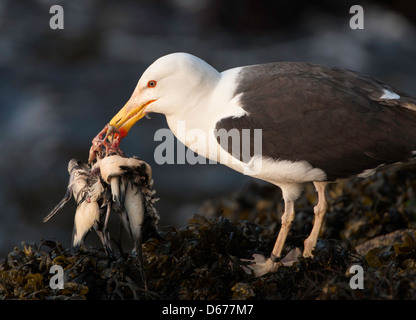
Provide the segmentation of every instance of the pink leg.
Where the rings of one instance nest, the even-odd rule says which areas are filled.
[[[308,238],[304,242],[304,248],[303,257],[311,257],[313,256],[312,252],[315,248],[319,233],[324,220],[327,209],[327,203],[325,194],[325,190],[328,183],[326,182],[314,182],[315,187],[318,193],[318,202],[314,209],[315,219],[313,227],[311,232]]]
[[[288,233],[290,229],[295,216],[294,204],[294,200],[285,200],[285,211],[281,219],[282,224],[276,241],[274,247],[272,251],[271,258],[267,259],[263,256],[258,254],[253,255],[254,259],[254,263],[247,267],[251,270],[246,270],[248,273],[252,271],[256,277],[258,277],[268,273],[276,272],[279,267],[282,263],[278,261],[281,255]],[[252,260],[244,260],[246,261],[253,262]]]
[[[121,136],[116,128],[107,124],[97,135],[92,141],[92,145],[89,152],[89,157],[88,162],[91,163],[94,161],[99,153],[102,152],[102,147],[105,146],[105,155],[108,155],[110,153],[115,153],[123,155],[123,153],[120,149]]]
[[[107,139],[108,131],[108,123],[97,135],[92,141],[92,145],[89,152],[89,157],[88,162],[91,163],[96,159],[96,154],[101,151],[102,146],[106,144],[105,141],[106,137]],[[104,133],[105,135],[103,139],[103,137]]]
[[[117,133],[113,135],[113,141],[109,144],[106,145],[106,154],[114,153],[123,155],[123,152],[120,150],[121,136]]]

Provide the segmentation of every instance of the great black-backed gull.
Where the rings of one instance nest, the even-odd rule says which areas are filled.
[[[294,202],[300,196],[304,183],[313,182],[318,194],[318,202],[314,209],[315,219],[311,233],[304,243],[304,257],[312,256],[327,208],[325,190],[328,183],[355,177],[366,177],[382,169],[414,161],[416,148],[416,99],[374,78],[352,71],[310,63],[282,62],[239,67],[220,72],[201,59],[187,53],[174,53],[158,58],[142,75],[131,97],[125,105],[109,123],[105,130],[115,134],[118,143],[136,122],[147,114],[153,112],[165,114],[169,127],[181,142],[200,155],[228,166],[237,171],[272,183],[281,188],[285,205],[285,211],[281,219],[281,229],[269,259],[256,255],[254,264],[250,266],[256,276],[277,270],[285,241],[295,215]],[[250,148],[234,150],[234,145],[219,139],[218,132],[222,129],[239,133],[241,138],[245,130],[249,130]],[[185,134],[178,134],[178,124],[185,124]],[[205,133],[204,138],[190,134],[196,131]],[[260,138],[253,133],[257,129],[261,130]],[[263,147],[255,149],[258,143]]]

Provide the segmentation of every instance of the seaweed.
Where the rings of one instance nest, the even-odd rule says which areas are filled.
[[[289,267],[281,266],[276,273],[256,278],[244,272],[239,259],[250,258],[253,253],[270,254],[280,225],[278,212],[282,210],[280,190],[270,185],[251,184],[244,189],[221,198],[207,200],[184,228],[165,227],[160,230],[161,238],[151,238],[143,243],[143,260],[147,283],[146,289],[140,274],[140,268],[136,258],[123,253],[117,260],[109,260],[103,249],[91,247],[75,252],[65,248],[56,241],[43,240],[38,244],[23,243],[20,247],[16,247],[0,262],[0,299],[234,299],[238,300],[309,299],[416,299],[416,203],[414,197],[416,170],[408,169],[378,174],[366,180],[355,180],[332,185],[328,190],[330,203],[327,219],[322,229],[313,259],[300,257],[296,263]],[[295,247],[302,248],[303,242],[312,228],[313,212],[316,196],[312,189],[308,187],[297,205],[297,214],[284,251],[288,252]],[[53,264],[61,265],[65,273],[65,289],[52,289],[49,283],[53,274],[48,273]],[[355,265],[362,267],[364,285],[363,289],[352,288],[350,282],[354,274],[351,267]]]

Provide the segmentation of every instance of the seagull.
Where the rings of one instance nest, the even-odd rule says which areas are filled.
[[[256,277],[278,271],[285,241],[295,216],[294,203],[300,197],[304,184],[313,182],[318,195],[318,201],[314,209],[314,224],[310,234],[304,242],[303,257],[313,257],[316,243],[328,206],[325,193],[328,184],[356,177],[367,177],[379,171],[413,162],[416,154],[416,99],[372,77],[353,71],[316,64],[299,62],[281,62],[238,67],[220,72],[198,57],[185,53],[174,53],[159,58],[144,71],[127,103],[111,120],[103,130],[114,138],[113,150],[117,148],[120,141],[137,121],[152,112],[164,114],[170,129],[180,141],[193,151],[206,158],[223,164],[239,172],[271,183],[281,188],[285,207],[281,220],[281,228],[269,258],[254,256],[254,261],[249,267]],[[240,134],[240,140],[249,134],[250,147],[243,152],[221,140],[218,134],[220,130]],[[192,133],[196,131],[204,133],[204,138],[197,139]],[[256,137],[254,130],[260,130],[261,135]],[[185,126],[185,132],[180,131],[181,125]]]

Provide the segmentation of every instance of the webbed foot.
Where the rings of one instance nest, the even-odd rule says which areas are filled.
[[[295,248],[290,251],[285,257],[279,260],[278,258],[272,255],[272,258],[266,259],[263,255],[257,254],[253,254],[254,260],[246,259],[241,259],[241,261],[248,265],[242,265],[243,270],[248,274],[252,274],[256,277],[259,277],[268,273],[273,273],[277,271],[280,266],[287,266],[285,267],[291,266],[296,262],[298,258],[301,254],[301,250],[299,248]]]

